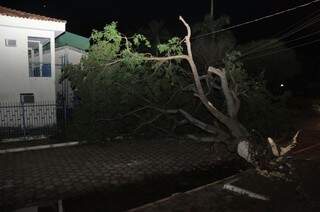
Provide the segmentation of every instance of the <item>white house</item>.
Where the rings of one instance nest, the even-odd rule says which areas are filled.
[[[22,94],[33,94],[35,101],[55,101],[55,63],[51,61],[55,61],[55,38],[65,31],[66,21],[56,19],[28,13],[7,8],[0,6],[0,93],[0,101],[11,102],[19,102]],[[49,41],[50,45],[51,56],[50,60],[43,64],[43,45],[47,44]],[[34,60],[35,55],[39,55],[38,60]]]
[[[19,103],[31,104],[35,102],[55,102],[56,98],[55,79],[56,70],[55,61],[55,38],[65,32],[66,25],[66,21],[47,17],[15,10],[0,6],[0,102],[15,103]],[[30,125],[34,120],[30,119],[43,119],[45,118],[34,115],[27,117],[18,111],[13,116],[8,118],[2,110],[0,110],[0,127],[5,124],[8,127],[18,127],[21,123],[23,118],[24,125]],[[50,52],[50,57],[44,62],[44,51],[43,47],[49,43],[48,48]],[[27,113],[36,114],[38,109],[33,107],[28,111],[22,110],[23,114]],[[44,121],[41,125],[55,122],[55,117],[50,120]],[[14,119],[17,121],[12,121]]]
[[[84,37],[70,32],[66,32],[58,36],[55,40],[55,44],[56,48],[55,53],[56,75],[56,94],[58,100],[64,100],[67,105],[71,107],[72,106],[73,94],[69,81],[66,80],[62,82],[60,81],[63,67],[68,64],[79,64],[82,58],[86,55],[86,51],[90,48],[90,42],[89,38]],[[50,44],[48,43],[44,48],[44,61],[48,61],[51,56],[48,48]]]

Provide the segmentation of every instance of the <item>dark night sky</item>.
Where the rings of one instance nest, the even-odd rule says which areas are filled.
[[[148,0],[127,1],[121,0],[92,0],[88,1],[72,0],[0,0],[0,5],[29,12],[67,20],[67,31],[73,32],[81,35],[89,37],[93,29],[101,30],[106,24],[115,21],[119,22],[120,31],[128,35],[142,27],[146,27],[151,20],[164,20],[172,35],[182,36],[185,29],[178,20],[178,16],[182,15],[190,24],[203,20],[204,15],[210,12],[210,0],[160,0],[156,1]],[[311,0],[215,0],[215,16],[228,15],[231,17],[231,25],[237,24],[255,19],[297,6],[306,3],[313,1]],[[290,26],[297,23],[317,11],[320,15],[320,2],[310,6],[298,9],[293,12],[274,17],[267,20],[241,27],[233,31],[237,37],[238,43],[242,43],[260,39],[277,38],[277,34]],[[318,62],[320,58],[319,53],[320,41],[311,45],[297,48],[298,60],[302,62],[303,70],[304,75],[313,80],[317,80],[312,76],[320,75],[318,74],[320,66]],[[301,37],[320,30],[320,19],[319,22],[289,38],[291,39]],[[310,38],[300,41],[295,44],[299,44],[320,39],[320,33]]]
[[[90,35],[92,29],[101,29],[105,24],[115,20],[119,22],[121,31],[131,31],[146,25],[151,19],[160,19],[164,20],[169,24],[169,28],[174,29],[179,23],[177,19],[178,15],[183,15],[189,22],[193,22],[201,20],[204,14],[209,12],[210,0],[195,1],[189,0],[160,0],[156,1],[146,0],[131,1],[117,0],[94,0],[88,1],[68,0],[0,0],[0,5],[35,13],[68,20],[67,30],[73,32],[86,36]],[[312,0],[243,0],[239,1],[233,0],[216,0],[215,10],[217,15],[226,14],[230,15],[232,19],[232,24],[236,24],[266,15],[298,5]],[[235,31],[240,39],[250,40],[261,37],[267,37],[281,30],[286,26],[294,23],[301,18],[320,8],[320,3],[301,9],[295,12],[255,24],[241,28]]]
[[[67,20],[67,31],[73,32],[81,35],[89,37],[93,29],[101,30],[106,24],[118,20],[120,31],[129,35],[142,27],[147,27],[148,22],[152,20],[164,20],[172,35],[182,36],[185,29],[178,20],[178,16],[181,15],[191,24],[195,22],[203,20],[204,15],[210,12],[210,0],[199,0],[195,1],[189,0],[160,0],[156,1],[146,0],[129,1],[119,0],[92,0],[88,1],[72,0],[0,0],[0,5],[34,13]],[[215,0],[215,16],[228,15],[231,17],[231,25],[237,24],[287,9],[313,0]],[[237,38],[239,43],[247,42],[264,38],[272,38],[284,29],[296,23],[316,11],[320,12],[320,2],[310,6],[257,23],[252,24],[233,30]],[[296,49],[304,61],[317,61],[319,57],[315,53],[319,52],[320,42],[308,46]],[[320,29],[320,22],[295,35],[297,37],[306,35]],[[320,34],[309,39],[320,39]],[[308,39],[300,42],[308,42]]]

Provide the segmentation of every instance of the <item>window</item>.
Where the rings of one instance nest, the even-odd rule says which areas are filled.
[[[60,56],[61,64],[62,68],[63,67],[68,64],[69,64],[68,55],[69,54],[65,54],[62,56]]]
[[[32,77],[51,77],[52,75],[51,68],[51,64],[45,64],[29,63],[29,76]]]
[[[26,104],[33,104],[35,101],[34,94],[32,93],[23,93],[21,94],[20,95],[20,99],[21,103]]]
[[[29,72],[29,77],[43,77],[48,78],[52,77],[51,62],[52,56],[51,58],[50,45],[50,40],[49,38],[37,37],[28,37],[28,50]]]
[[[42,77],[51,77],[51,64],[42,64]]]
[[[5,46],[8,47],[16,47],[17,45],[17,44],[16,40],[10,39],[5,39]]]

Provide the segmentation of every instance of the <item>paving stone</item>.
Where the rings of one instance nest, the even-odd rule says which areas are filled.
[[[199,168],[209,168],[214,166],[217,162],[214,155],[208,150],[209,145],[193,143],[172,143],[165,142],[161,143],[151,142],[141,142],[134,144],[123,143],[111,144],[83,145],[79,146],[14,153],[9,153],[0,155],[0,211],[4,208],[19,208],[31,203],[35,204],[46,201],[55,197],[63,198],[77,195],[81,191],[85,192],[90,191],[108,189],[108,187],[120,186],[130,183],[138,182],[149,177],[157,175],[159,176],[167,174],[178,174],[182,171],[188,171]]]

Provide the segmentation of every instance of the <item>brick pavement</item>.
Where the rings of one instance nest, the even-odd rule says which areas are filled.
[[[99,189],[106,189],[111,186],[118,186],[142,181],[149,176],[162,175],[171,175],[178,174],[183,171],[185,172],[200,168],[210,168],[220,163],[210,150],[209,144],[162,142],[139,142],[133,143],[95,144],[61,148],[15,153],[9,153],[0,155],[0,211],[8,209],[17,208],[34,205],[44,202],[57,200],[84,194]]]
[[[314,146],[320,143],[320,114],[311,113],[301,122],[299,128],[302,130],[298,138],[298,143],[295,149],[290,154],[295,158],[290,162],[296,167],[292,170],[295,174],[297,182],[289,182],[275,178],[276,179],[262,177],[252,170],[250,170],[232,177],[228,180],[225,179],[221,181],[206,185],[190,191],[173,195],[167,198],[130,210],[130,212],[162,212],[185,211],[199,211],[203,212],[220,211],[230,212],[243,211],[291,211],[289,212],[298,211],[320,211],[320,183],[319,179],[320,173],[320,146]],[[272,197],[270,201],[263,201],[252,199],[246,196],[242,196],[222,189],[224,184],[236,178],[239,178],[238,185],[242,188]],[[315,148],[308,149],[310,146]]]

